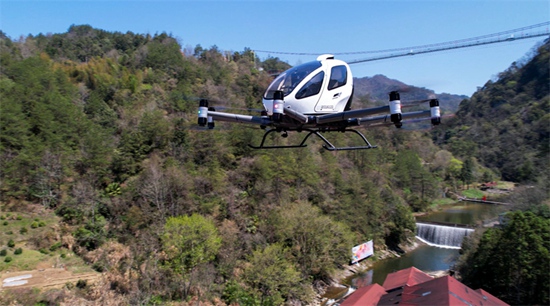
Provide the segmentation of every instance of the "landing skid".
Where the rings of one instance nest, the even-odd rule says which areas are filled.
[[[315,135],[321,139],[325,144],[322,146],[327,150],[331,151],[348,150],[362,150],[367,149],[376,148],[376,146],[371,145],[363,134],[356,130],[352,129],[348,129],[338,130],[340,132],[352,132],[360,136],[366,145],[362,146],[340,147],[336,147],[321,134],[319,130],[306,129],[298,130],[308,132],[308,133],[301,142],[297,145],[271,146],[266,146],[265,141],[268,135],[274,132],[284,132],[283,137],[286,137],[286,131],[283,131],[275,129],[271,129],[266,131],[261,142],[259,146],[254,146],[249,144],[249,147],[256,149],[269,149],[292,148],[299,148],[308,147],[305,143],[311,135]]]

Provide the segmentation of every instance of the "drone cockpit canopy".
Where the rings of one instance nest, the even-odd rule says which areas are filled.
[[[265,92],[263,98],[263,104],[269,116],[273,115],[273,102],[275,99],[275,92],[282,91],[284,96],[284,107],[289,108],[306,115],[335,113],[349,109],[353,92],[353,81],[351,71],[348,65],[343,61],[334,59],[334,55],[326,54],[318,57],[316,61],[306,63],[293,67],[282,73],[274,79]]]

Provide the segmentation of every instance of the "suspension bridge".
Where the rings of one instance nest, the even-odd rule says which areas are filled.
[[[503,43],[527,39],[531,39],[539,37],[550,36],[550,21],[514,29],[486,35],[464,39],[432,44],[408,47],[392,49],[368,51],[344,52],[327,52],[336,55],[348,55],[377,54],[366,58],[348,61],[348,64],[354,64],[393,58],[444,51],[463,48],[468,48],[485,45]],[[260,50],[252,50],[256,53],[263,53],[293,55],[320,55],[317,53],[304,53]]]

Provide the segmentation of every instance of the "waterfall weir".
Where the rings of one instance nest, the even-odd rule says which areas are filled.
[[[453,248],[460,249],[463,238],[471,233],[475,230],[466,228],[438,225],[423,223],[416,223],[417,231],[416,236],[421,240],[430,245],[439,247],[448,248]]]

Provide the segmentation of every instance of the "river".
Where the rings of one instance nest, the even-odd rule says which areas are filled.
[[[466,202],[459,202],[450,206],[446,206],[441,210],[425,215],[416,217],[418,222],[426,221],[451,223],[458,224],[475,225],[483,220],[485,220],[497,217],[499,213],[504,211],[506,206]]]
[[[376,262],[371,269],[365,272],[355,275],[349,281],[346,285],[350,285],[354,287],[362,287],[374,283],[383,284],[387,274],[413,266],[427,273],[444,270],[449,270],[455,262],[459,254],[459,249],[443,248],[421,244],[416,248],[400,257],[387,259]]]

